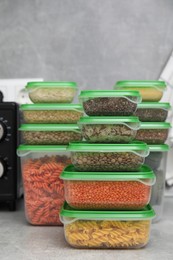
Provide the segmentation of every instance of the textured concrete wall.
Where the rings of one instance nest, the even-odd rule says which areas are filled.
[[[69,80],[78,81],[80,88],[111,88],[115,81],[123,79],[153,79],[157,78],[169,55],[173,47],[173,0],[0,0],[0,78],[39,77],[43,77],[48,80]]]

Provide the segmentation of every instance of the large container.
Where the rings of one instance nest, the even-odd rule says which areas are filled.
[[[156,222],[159,221],[162,217],[164,201],[165,180],[166,173],[167,155],[169,150],[169,146],[165,144],[161,145],[149,145],[150,153],[148,157],[147,157],[145,161],[147,165],[149,165],[154,172],[156,176],[156,182],[152,189],[151,201],[150,202],[154,209],[156,213],[156,218],[152,221]]]
[[[119,89],[128,91],[129,90],[133,90],[139,91],[142,97],[142,101],[153,101],[155,102],[160,101],[166,88],[166,83],[163,81],[118,81],[114,87],[114,89]]]
[[[147,166],[142,166],[138,172],[131,172],[130,174],[127,172],[79,172],[75,170],[73,164],[65,168],[63,172],[59,177],[64,180],[65,194],[65,199],[71,207],[78,209],[111,210],[135,210],[144,208],[148,204],[150,200],[151,194],[151,189],[155,182],[155,176],[152,170]]]
[[[82,139],[82,135],[78,126],[74,124],[24,124],[18,129],[21,131],[22,135],[23,142],[26,144],[35,145],[48,145],[69,144],[69,142],[76,141],[81,141]]]
[[[170,123],[166,122],[141,122],[140,128],[141,129],[137,130],[136,139],[137,140],[144,142],[148,144],[164,144],[167,139],[169,131],[169,130],[171,127]]]
[[[166,119],[168,115],[168,111],[169,111],[171,107],[169,103],[153,102],[143,102],[139,104],[138,105],[136,112],[135,111],[134,115],[140,118],[138,119],[143,122],[164,122]]]
[[[128,116],[132,115],[136,111],[137,105],[141,101],[141,97],[138,91],[110,91],[102,90],[104,91],[98,90],[90,90],[88,91],[81,91],[79,98],[80,101],[83,105],[84,110],[87,115],[92,116]]]
[[[136,132],[140,127],[140,122],[137,117],[109,117],[103,116],[105,117],[83,117],[79,120],[78,124],[81,129],[83,137],[89,142],[94,143],[127,143],[131,142],[135,139],[136,133]]]
[[[18,154],[21,158],[22,173],[23,179],[24,190],[25,212],[26,218],[30,224],[35,225],[62,225],[59,218],[59,212],[62,205],[64,201],[64,188],[63,181],[59,177],[64,168],[71,162],[70,155],[67,151],[67,146],[54,146],[20,145],[17,151]]]
[[[71,103],[73,100],[76,94],[77,90],[77,84],[74,82],[29,82],[26,86],[25,88],[30,98],[33,103]]]
[[[43,124],[47,123],[52,124],[52,123],[61,124],[70,124],[77,123],[77,122],[83,114],[83,110],[81,105],[77,104],[29,104],[25,105],[21,105],[20,108],[23,114],[23,116],[25,123]]]
[[[154,218],[155,214],[154,210],[148,204],[143,210],[133,211],[100,211],[78,210],[72,209],[66,202],[60,212],[61,219],[64,225],[64,230],[65,236],[67,243],[73,247],[78,248],[101,248],[132,249],[144,247],[148,243],[150,235],[150,230],[151,220]]]
[[[149,152],[148,146],[144,143],[140,142],[135,142],[128,144],[92,144],[83,142],[79,143],[70,143],[68,149],[71,153],[72,162],[76,170],[81,171],[93,171],[91,172],[99,171],[97,172],[104,171],[137,171],[144,162],[145,157],[148,156]]]

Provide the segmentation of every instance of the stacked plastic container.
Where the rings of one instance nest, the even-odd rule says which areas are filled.
[[[64,188],[62,180],[59,177],[65,166],[71,163],[70,153],[66,150],[70,141],[80,141],[82,137],[80,130],[77,124],[77,122],[83,114],[82,106],[78,104],[71,104],[77,92],[77,87],[75,82],[29,82],[25,89],[33,104],[25,104],[21,105],[20,109],[22,113],[24,122],[19,129],[22,135],[22,140],[23,144],[18,147],[18,154],[21,158],[23,181],[24,186],[25,212],[28,222],[34,225],[61,225],[59,217],[59,211],[64,201]]]
[[[139,248],[145,246],[149,239],[151,221],[155,214],[149,203],[150,199],[152,186],[155,181],[155,176],[152,170],[147,166],[142,164],[149,153],[149,149],[146,143],[134,140],[141,123],[138,118],[133,116],[141,99],[138,91],[124,91],[82,91],[79,97],[85,112],[88,116],[81,118],[78,123],[84,137],[86,141],[70,143],[68,149],[71,153],[72,164],[66,167],[60,177],[64,182],[66,203],[64,205],[60,213],[61,219],[64,224],[64,229],[66,240],[71,246],[79,248]]]
[[[116,83],[115,88],[117,90],[135,90],[139,91],[142,97],[142,103],[138,104],[137,111],[133,114],[138,117],[141,122],[140,128],[137,132],[136,139],[144,142],[148,144],[150,151],[150,155],[146,159],[146,163],[152,168],[156,175],[156,182],[153,188],[152,193],[151,200],[151,204],[156,212],[156,218],[153,220],[156,221],[161,218],[163,209],[163,202],[165,182],[166,169],[167,153],[170,147],[165,143],[167,139],[170,127],[170,123],[166,122],[167,116],[169,111],[171,107],[169,103],[165,103],[159,102],[161,99],[166,88],[165,82],[159,81],[120,81]]]

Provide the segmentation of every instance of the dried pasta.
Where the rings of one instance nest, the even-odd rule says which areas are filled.
[[[26,217],[29,222],[34,225],[61,225],[59,217],[59,211],[64,201],[64,190],[63,181],[59,179],[59,176],[63,170],[70,162],[69,157],[65,156],[47,156],[37,159],[26,159],[23,163],[22,169],[23,177],[24,190],[25,204],[25,209]]]
[[[75,220],[77,221],[65,225],[65,236],[68,243],[74,247],[81,248],[139,248],[145,246],[148,242],[150,230],[150,226],[151,220],[129,221],[112,221],[106,220],[102,221],[98,220]]]

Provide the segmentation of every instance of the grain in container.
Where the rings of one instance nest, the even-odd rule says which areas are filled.
[[[118,81],[114,87],[114,89],[119,90],[119,89],[129,91],[127,90],[139,91],[142,97],[142,101],[153,101],[155,102],[160,101],[166,88],[166,83],[163,81]]]
[[[98,171],[96,172],[105,171],[137,171],[144,162],[146,156],[148,156],[149,152],[148,146],[144,143],[140,142],[133,142],[129,144],[94,144],[83,142],[74,142],[69,144],[68,149],[71,153],[72,162],[76,170],[81,171],[93,171],[91,172]]]
[[[57,124],[73,124],[77,123],[77,122],[83,114],[83,109],[81,105],[77,104],[26,104],[20,106],[20,110],[22,111],[24,122],[30,124],[40,124],[44,123],[43,124],[47,123],[52,124],[56,123]]]
[[[21,164],[23,181],[24,191],[25,215],[28,222],[33,225],[62,225],[59,218],[59,212],[62,205],[64,201],[64,186],[63,182],[59,177],[64,168],[71,162],[70,155],[67,150],[67,146],[62,146],[24,145],[20,145],[17,151],[17,155],[21,157]]]
[[[79,127],[81,128],[82,134],[86,141],[93,143],[127,143],[132,142],[135,138],[137,130],[140,128],[140,122],[138,118],[138,117],[131,116],[127,117],[127,116],[122,117],[98,116],[93,117],[95,116],[91,117],[81,117],[81,118],[78,123]]]
[[[19,129],[19,130],[22,134],[22,138],[24,143],[26,144],[35,145],[56,145],[61,144],[59,145],[68,144],[69,142],[76,141],[81,141],[82,139],[82,135],[79,128],[76,124],[23,124]]]
[[[102,90],[104,91],[98,90],[90,90],[88,91],[81,91],[79,98],[80,101],[83,105],[84,110],[87,115],[92,116],[128,116],[132,115],[136,111],[137,105],[141,101],[141,97],[138,91],[110,91]]]
[[[73,247],[78,248],[103,248],[107,249],[111,248],[120,249],[135,249],[144,247],[148,243],[150,236],[150,232],[151,220],[155,217],[155,213],[151,206],[147,205],[144,209],[140,210],[130,211],[100,211],[96,210],[92,211],[88,210],[82,210],[72,209],[66,202],[61,210],[60,215],[62,221],[64,225],[64,232],[67,243]]]
[[[138,172],[130,172],[130,174],[127,172],[82,172],[76,171],[73,165],[71,165],[66,167],[62,173],[61,172],[60,178],[64,180],[65,194],[65,199],[69,205],[73,208],[79,209],[108,210],[135,210],[144,208],[150,201],[152,185],[154,185],[155,181],[155,176],[152,170],[148,166],[144,165],[140,168]]]

